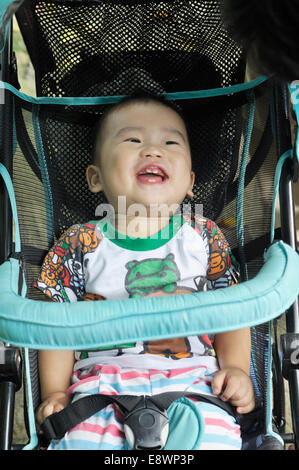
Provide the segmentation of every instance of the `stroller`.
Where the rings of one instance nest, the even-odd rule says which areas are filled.
[[[1,86],[2,100],[0,115],[1,148],[0,319],[0,449],[13,449],[12,428],[15,392],[21,387],[23,370],[26,395],[26,423],[29,439],[21,448],[34,449],[39,446],[34,419],[34,410],[40,402],[37,356],[38,349],[86,349],[113,344],[134,342],[141,338],[154,339],[215,333],[250,326],[252,338],[251,376],[255,390],[257,407],[242,431],[243,449],[283,449],[285,443],[292,442],[299,448],[298,292],[299,259],[296,249],[292,182],[298,179],[297,133],[292,146],[288,86],[272,77],[259,77],[246,81],[245,53],[229,36],[222,25],[219,1],[193,0],[168,2],[104,0],[2,0],[0,8]],[[130,300],[130,314],[124,315],[126,300],[61,304],[43,302],[42,296],[33,286],[44,257],[53,244],[68,227],[83,220],[95,220],[95,207],[104,202],[102,196],[90,194],[82,176],[90,158],[93,125],[108,107],[137,88],[163,95],[179,104],[188,120],[194,169],[196,176],[192,211],[196,204],[202,204],[205,216],[215,221],[223,232],[240,264],[241,282],[232,288],[164,298]],[[15,13],[35,71],[37,98],[19,92],[16,60],[13,51],[11,19]],[[285,434],[285,419],[283,377],[289,381],[294,434]],[[277,318],[284,314],[287,332],[282,338],[280,356],[276,332]],[[282,228],[275,228],[275,199],[279,189]]]

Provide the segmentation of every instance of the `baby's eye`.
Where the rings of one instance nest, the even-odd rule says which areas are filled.
[[[124,140],[127,142],[141,143],[139,142],[141,142],[139,138],[136,138],[132,137]]]
[[[166,145],[178,145],[180,144],[176,141],[173,141],[169,140],[171,141],[166,141]]]

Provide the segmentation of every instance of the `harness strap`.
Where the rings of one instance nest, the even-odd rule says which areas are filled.
[[[198,400],[213,404],[224,410],[231,415],[239,422],[239,416],[233,407],[228,403],[223,401],[216,397],[197,393],[179,392],[168,392],[152,396],[138,396],[126,395],[112,396],[100,394],[90,395],[73,402],[61,411],[48,416],[42,424],[41,429],[47,439],[61,439],[65,434],[68,431],[91,416],[98,412],[110,404],[116,403],[123,413],[127,414],[138,408],[146,401],[151,402],[155,405],[162,411],[167,410],[171,403],[181,397],[194,398]]]

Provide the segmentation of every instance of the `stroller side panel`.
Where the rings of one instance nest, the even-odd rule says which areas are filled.
[[[286,312],[286,334],[281,337],[282,370],[285,379],[288,380],[290,392],[290,399],[294,410],[296,410],[292,415],[292,420],[296,450],[299,449],[299,417],[298,413],[299,405],[299,371],[296,366],[296,362],[290,360],[291,355],[295,356],[299,338],[299,296]],[[291,246],[294,250],[298,250],[296,231],[294,199],[293,194],[293,183],[298,183],[298,157],[295,140],[292,160],[287,160],[282,169],[279,190],[280,211],[282,239]],[[275,92],[276,122],[276,131],[281,136],[277,141],[277,150],[280,156],[287,147],[290,148],[291,139],[290,128],[287,120],[283,118],[286,112],[291,112],[288,107],[289,99],[286,85],[282,92],[283,99],[281,99],[281,93],[278,87]],[[298,133],[298,126],[295,126],[295,133]],[[282,109],[285,110],[283,114]]]

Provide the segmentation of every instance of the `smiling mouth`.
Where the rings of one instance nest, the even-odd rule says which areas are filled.
[[[168,176],[164,170],[160,166],[154,165],[149,165],[144,167],[136,173],[136,177],[138,182],[145,184],[160,184],[165,182],[168,178]]]

